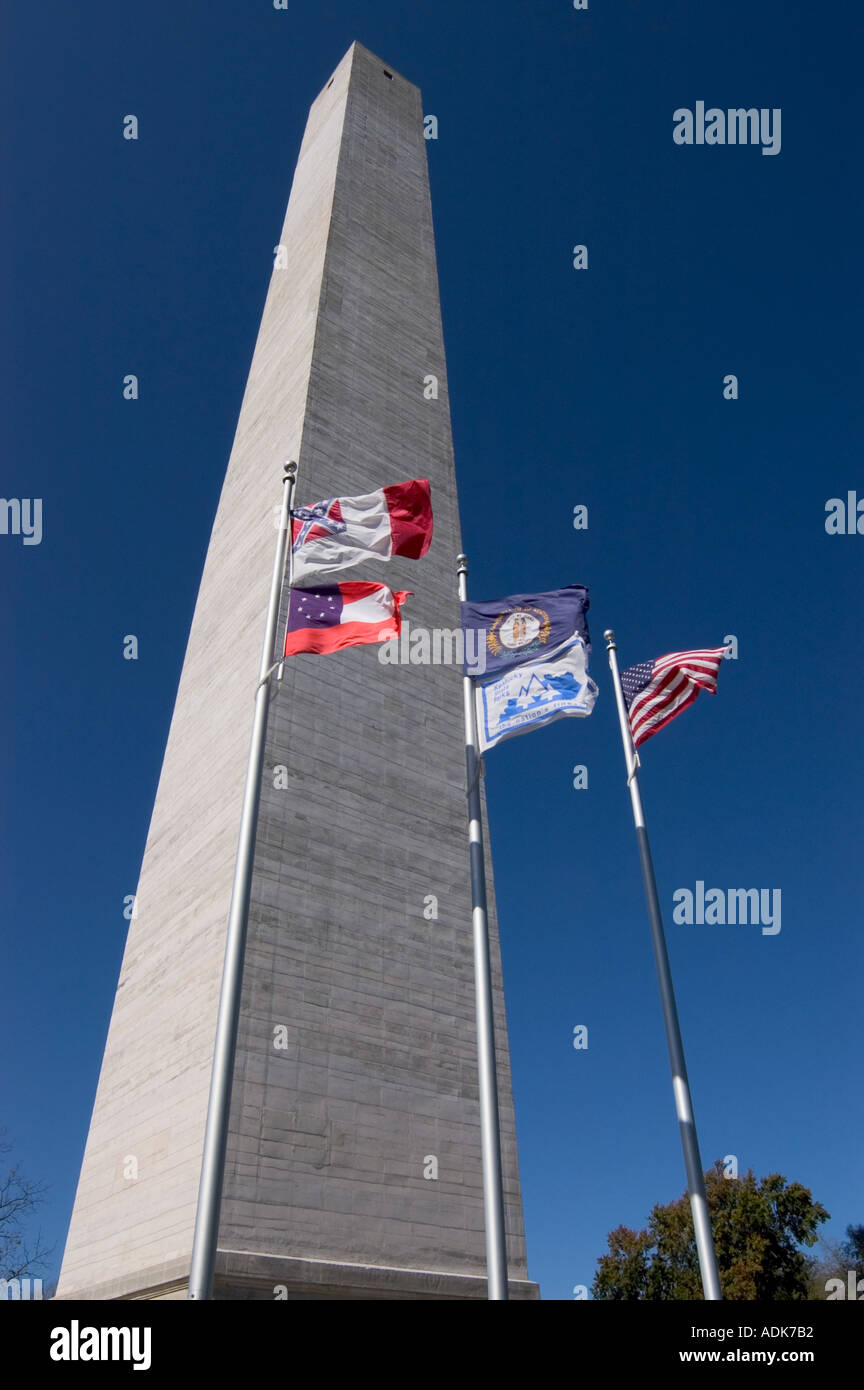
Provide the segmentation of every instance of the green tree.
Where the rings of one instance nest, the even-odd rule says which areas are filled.
[[[812,1263],[799,1247],[815,1244],[818,1225],[830,1216],[805,1187],[774,1173],[757,1181],[752,1171],[736,1179],[725,1178],[723,1162],[718,1160],[704,1178],[724,1299],[736,1301],[764,1300],[775,1301],[808,1299]],[[646,1229],[639,1232],[620,1226],[608,1236],[609,1253],[600,1258],[592,1289],[595,1300],[700,1300],[703,1296],[689,1200],[686,1193],[674,1203],[654,1206]]]

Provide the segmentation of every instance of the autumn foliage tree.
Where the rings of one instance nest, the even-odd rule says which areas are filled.
[[[763,1300],[772,1301],[807,1300],[811,1262],[799,1247],[815,1244],[818,1225],[830,1216],[801,1183],[789,1183],[779,1173],[757,1180],[751,1170],[743,1177],[727,1179],[719,1159],[705,1176],[707,1197],[724,1300],[740,1301]],[[700,1300],[703,1296],[689,1199],[686,1193],[675,1202],[653,1207],[646,1230],[637,1231],[621,1226],[608,1235],[609,1253],[600,1258],[592,1289],[595,1300]]]

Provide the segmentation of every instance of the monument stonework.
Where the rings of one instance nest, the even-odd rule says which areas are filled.
[[[457,629],[456,565],[460,534],[420,90],[355,43],[311,107],[202,579],[154,807],[58,1289],[61,1300],[186,1297],[226,928],[284,461],[298,460],[297,504],[366,492],[416,476],[430,479],[436,531],[425,559],[363,564],[330,579],[371,579],[414,592],[403,611],[413,627]],[[461,671],[453,665],[384,665],[370,644],[330,655],[289,658],[270,705],[216,1270],[217,1299],[458,1299],[486,1297]],[[539,1297],[527,1274],[497,927],[487,848],[503,1167],[511,1298]],[[435,376],[438,399],[423,385]]]

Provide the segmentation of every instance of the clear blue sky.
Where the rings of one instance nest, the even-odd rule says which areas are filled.
[[[643,749],[643,783],[706,1167],[718,1155],[806,1183],[831,1212],[831,1235],[861,1220],[861,658],[863,537],[825,534],[825,500],[864,488],[861,447],[860,6],[735,0],[723,6],[567,0],[301,4],[279,13],[268,0],[70,6],[51,0],[6,14],[10,209],[2,246],[14,317],[3,338],[4,496],[44,498],[42,545],[0,535],[5,653],[2,1014],[5,1049],[0,1116],[28,1173],[52,1183],[42,1231],[62,1252],[125,938],[123,896],[134,891],[200,573],[248,369],[308,106],[355,37],[421,87],[440,136],[428,145],[463,524],[475,599],[581,583],[591,587],[596,713],[508,742],[489,754],[487,781],[510,1030],[530,1271],[550,1299],[589,1283],[611,1227],[644,1224],[652,1204],[679,1196],[684,1181],[652,958],[602,630],[615,626],[623,665],[737,635],[741,657],[721,668],[719,696],[701,700]],[[701,879],[709,886],[782,889],[782,931],[671,924],[672,893]],[[719,107],[782,108],[782,150],[674,145],[672,111],[701,100]],[[140,634],[141,660],[122,660],[122,635]],[[121,399],[125,373],[140,375],[140,401]],[[122,116],[140,116],[138,143],[121,139]],[[574,1024],[589,1026],[588,1051],[571,1048]],[[574,244],[588,244],[589,270],[572,269]],[[723,400],[725,374],[738,374],[740,399]],[[588,765],[589,789],[572,789],[574,764]],[[589,506],[589,530],[571,527],[578,503]]]

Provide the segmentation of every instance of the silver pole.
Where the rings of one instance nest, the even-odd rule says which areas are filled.
[[[681,1139],[704,1297],[707,1301],[721,1301],[722,1297],[688,1077],[657,888],[637,777],[638,764],[617,662],[617,647],[614,631],[608,629],[604,634],[614,686],[646,896],[668,1048],[672,1073],[673,1089]]]
[[[480,771],[473,680],[466,675],[463,679],[467,780],[467,795],[477,1038],[484,1210],[489,1300],[508,1300],[509,1296],[500,1140],[500,1132],[484,855],[482,829],[482,806],[479,781]],[[461,602],[467,599],[467,557],[461,553],[457,559],[458,592]]]
[[[282,505],[259,673],[228,924],[195,1225],[188,1291],[189,1300],[209,1300],[212,1295],[239,1015],[261,781],[270,691],[270,677],[276,665],[273,656],[285,564],[289,522],[297,472],[295,461],[284,465]]]

